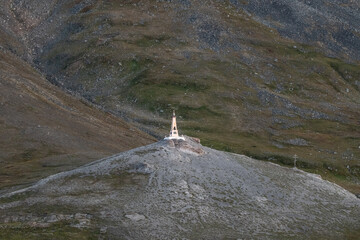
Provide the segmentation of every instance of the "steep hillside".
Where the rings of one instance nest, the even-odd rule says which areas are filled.
[[[78,98],[70,96],[48,82],[41,74],[9,52],[0,52],[0,189],[21,184],[28,184],[54,173],[71,169],[102,157],[147,144],[153,142],[153,138],[112,115],[104,113]]]
[[[270,1],[264,0],[253,0],[249,1],[239,0],[229,0],[233,5],[240,9],[244,9],[255,16],[255,19],[267,26],[277,29],[281,35],[304,43],[313,44],[325,51],[333,57],[339,56],[346,59],[360,60],[360,2],[349,0],[333,0],[329,1],[321,0],[295,0],[291,1],[283,0],[275,0]]]
[[[26,189],[9,194],[0,196],[0,225],[1,229],[0,238],[11,239],[178,239],[334,239],[357,239],[360,232],[360,199],[335,184],[323,180],[318,176],[301,171],[251,159],[245,156],[218,151],[202,146],[193,139],[186,137],[186,141],[163,141],[100,160],[74,170],[53,175]]]
[[[24,53],[16,53],[31,61],[45,73],[49,81],[82,96],[105,109],[134,122],[140,127],[161,138],[168,132],[168,114],[173,107],[180,116],[182,131],[189,135],[201,137],[206,145],[284,164],[293,164],[292,155],[298,154],[300,167],[329,176],[353,191],[359,193],[360,156],[359,139],[360,100],[359,33],[359,3],[355,1],[295,1],[210,1],[95,1],[68,0],[64,1],[23,1],[4,1],[2,12],[4,25],[11,36],[17,36],[25,47]]]

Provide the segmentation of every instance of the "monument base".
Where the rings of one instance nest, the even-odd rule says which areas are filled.
[[[174,137],[172,137],[168,136],[170,137],[165,137],[164,140],[181,140],[185,141],[185,138],[183,137],[178,137],[180,136]]]

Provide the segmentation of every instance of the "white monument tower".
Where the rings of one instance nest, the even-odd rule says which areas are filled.
[[[170,131],[170,135],[169,136],[164,138],[166,140],[170,140],[174,139],[181,140],[185,140],[185,139],[182,135],[180,138],[178,131],[177,125],[176,123],[176,119],[175,110],[173,111],[172,122]]]

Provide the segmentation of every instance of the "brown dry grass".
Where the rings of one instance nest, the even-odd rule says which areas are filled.
[[[61,171],[70,169],[85,163],[119,152],[127,150],[154,142],[153,138],[111,114],[105,113],[79,98],[73,97],[47,82],[45,78],[26,63],[9,53],[0,53],[0,108],[1,112],[0,119],[0,166],[0,188],[8,187],[21,184],[28,184],[48,175]]]

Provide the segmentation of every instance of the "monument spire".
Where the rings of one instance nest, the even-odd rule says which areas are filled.
[[[181,140],[185,140],[183,136],[180,137],[178,131],[176,120],[175,110],[173,110],[172,121],[171,125],[170,134],[169,136],[164,138],[165,140],[176,139]]]
[[[170,137],[178,137],[179,135],[178,136],[178,131],[177,127],[176,120],[175,110],[173,110],[172,121],[170,133]]]

